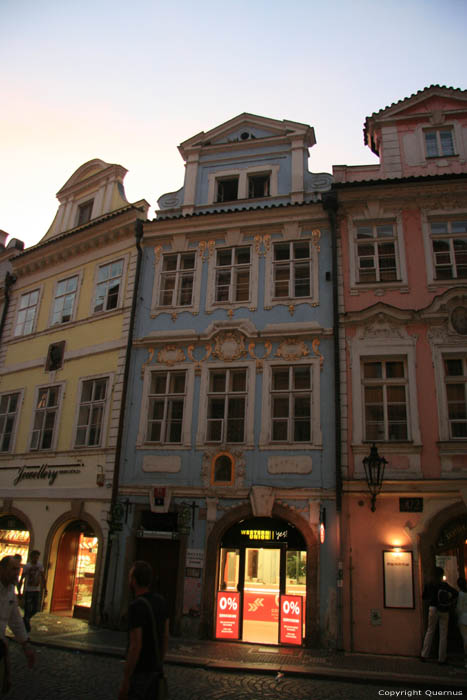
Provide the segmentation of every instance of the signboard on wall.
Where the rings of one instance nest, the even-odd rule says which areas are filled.
[[[302,596],[280,595],[280,643],[287,644],[302,645],[303,613]]]
[[[413,557],[412,552],[400,551],[383,551],[383,558],[384,588],[384,606],[387,608],[399,608],[414,609],[413,569]]]
[[[219,591],[217,595],[216,618],[216,638],[222,639],[239,640],[240,603],[240,593],[235,591]]]

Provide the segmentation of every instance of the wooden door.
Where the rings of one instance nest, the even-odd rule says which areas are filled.
[[[154,579],[153,590],[161,594],[166,600],[168,604],[170,618],[172,625],[175,620],[176,610],[177,582],[179,551],[179,542],[175,540],[137,539],[136,560],[146,560],[152,567],[154,572]]]
[[[58,612],[71,611],[73,604],[73,597],[80,533],[79,531],[69,531],[63,533],[59,543],[55,573],[53,592],[51,604],[51,612]]]

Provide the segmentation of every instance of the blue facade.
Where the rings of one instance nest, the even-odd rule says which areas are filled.
[[[220,589],[239,592],[241,599],[240,639],[269,643],[277,632],[274,592],[302,596],[305,614],[304,636],[308,643],[334,643],[336,634],[335,449],[335,417],[332,243],[327,216],[321,202],[322,193],[330,189],[331,176],[307,171],[308,149],[315,143],[313,130],[307,125],[244,114],[182,143],[179,149],[187,163],[184,187],[160,198],[158,217],[145,225],[120,474],[120,500],[127,505],[125,523],[112,551],[110,611],[115,618],[123,608],[126,590],[124,573],[133,558],[150,558],[159,572],[160,588],[170,599],[173,632],[216,636],[216,594]],[[271,597],[273,611],[258,619],[270,626],[264,638],[258,633],[250,598],[261,594]],[[326,512],[326,540],[319,544],[319,523]],[[240,534],[240,522],[249,522],[246,533]],[[275,548],[267,538],[284,538]]]

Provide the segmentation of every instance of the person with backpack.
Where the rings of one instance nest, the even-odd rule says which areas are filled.
[[[453,607],[457,597],[457,591],[448,584],[444,579],[444,571],[442,567],[435,567],[435,575],[433,581],[425,585],[422,596],[423,600],[427,601],[429,606],[428,617],[428,624],[422,647],[421,656],[421,661],[426,661],[430,653],[434,634],[437,626],[439,625],[439,635],[438,664],[447,664],[447,640],[449,617],[449,612]]]

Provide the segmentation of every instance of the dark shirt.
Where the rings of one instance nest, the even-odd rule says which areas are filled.
[[[425,586],[423,592],[423,600],[426,600],[430,606],[435,607],[441,612],[449,611],[451,604],[444,605],[440,603],[439,590],[441,589],[450,592],[452,597],[452,602],[454,602],[457,596],[457,591],[446,582],[444,581],[438,583],[430,583]]]
[[[150,612],[147,606],[140,598],[144,597],[152,606],[158,639],[159,656],[160,660],[162,656],[165,623],[168,617],[168,608],[165,600],[161,595],[150,593],[146,593],[138,597],[130,604],[128,617],[129,623],[129,630],[137,628],[142,628],[142,646],[139,658],[134,672],[137,673],[162,670],[162,661],[157,667],[155,655],[155,648],[153,636],[153,626]]]

